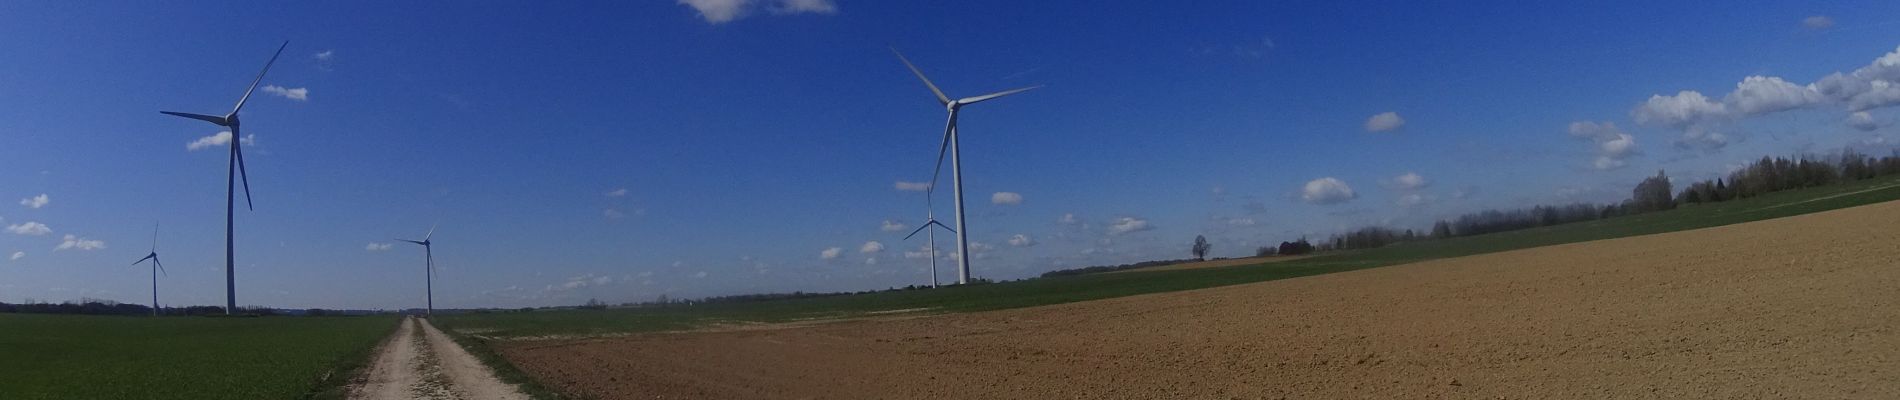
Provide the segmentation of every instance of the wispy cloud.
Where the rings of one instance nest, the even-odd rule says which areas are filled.
[[[231,138],[231,133],[228,131],[222,131],[215,134],[197,139],[187,144],[188,151],[195,151],[216,146],[229,145]],[[249,134],[241,142],[242,145],[249,146],[255,146],[255,134]]]
[[[267,85],[261,89],[265,92],[289,99],[299,101],[307,101],[309,92],[307,88],[289,88],[273,85]]]
[[[6,230],[11,233],[18,235],[37,236],[45,235],[53,232],[47,225],[36,222],[29,221],[19,224],[7,225]]]
[[[1823,15],[1815,15],[1803,19],[1801,23],[1804,28],[1812,30],[1824,30],[1832,27],[1835,25],[1835,21],[1830,17]]]
[[[926,182],[915,182],[899,181],[894,184],[895,189],[900,191],[921,192],[929,190],[932,186]]]
[[[900,232],[906,230],[909,226],[892,220],[883,220],[880,226],[880,231],[891,232]]]
[[[836,259],[840,257],[842,253],[843,249],[839,247],[832,247],[825,249],[820,252],[821,259],[828,260]]]
[[[1364,129],[1368,132],[1381,132],[1392,131],[1403,127],[1406,121],[1395,112],[1384,112],[1368,118],[1364,125]]]
[[[390,250],[394,245],[390,243],[379,243],[371,242],[366,245],[366,251],[385,251]]]
[[[678,3],[690,7],[699,13],[700,17],[711,24],[721,24],[741,19],[754,14],[759,9],[763,9],[771,14],[778,15],[811,14],[836,14],[837,5],[831,0],[679,0]]]
[[[876,253],[881,252],[886,248],[881,242],[875,241],[869,241],[860,246],[860,253]]]
[[[36,196],[23,199],[18,203],[29,208],[38,209],[43,207],[50,203],[49,195],[43,193]]]
[[[102,249],[106,248],[106,243],[101,240],[95,240],[76,236],[76,235],[69,234],[64,236],[63,240],[55,249],[55,251],[67,250],[71,249],[76,250],[88,251]]]
[[[12,253],[9,257],[9,261],[14,261],[19,260],[23,258],[28,254],[22,251],[17,251]]]
[[[1151,230],[1155,228],[1146,220],[1134,217],[1123,217],[1118,219],[1108,227],[1108,234],[1117,235],[1130,233]]]
[[[612,198],[617,198],[626,196],[629,192],[629,190],[625,188],[619,188],[614,190],[606,192],[604,196]]]
[[[1023,201],[1023,197],[1021,194],[1013,192],[997,192],[992,195],[992,200],[993,204],[1004,205],[1020,205]]]

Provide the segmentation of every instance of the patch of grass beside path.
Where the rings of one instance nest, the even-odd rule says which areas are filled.
[[[963,312],[1015,308],[1240,284],[1551,245],[1705,228],[1851,207],[1900,199],[1900,176],[1847,184],[1776,193],[1742,200],[1685,207],[1676,210],[1501,233],[1399,244],[1382,248],[1330,254],[1295,260],[1217,268],[1096,274],[936,289],[760,302],[598,311],[580,310],[467,314],[438,317],[439,327],[499,338],[526,338],[544,336],[580,336],[693,329],[713,324],[789,322],[798,320],[857,316],[884,310],[927,309],[931,312]]]
[[[0,399],[265,399],[340,398],[340,388],[370,355],[371,349],[396,326],[394,316],[241,318],[94,316],[22,314],[0,314]]]

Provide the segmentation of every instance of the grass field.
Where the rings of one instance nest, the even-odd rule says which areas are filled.
[[[1900,178],[1888,177],[1849,184],[1775,193],[1749,199],[1687,207],[1670,211],[1486,235],[1407,243],[1376,249],[1337,253],[1262,265],[1180,270],[1136,271],[921,290],[792,300],[651,309],[581,310],[457,315],[438,318],[438,324],[446,328],[500,338],[557,335],[568,336],[692,329],[713,324],[789,322],[797,320],[848,317],[886,310],[927,309],[931,312],[966,312],[1024,307],[1248,283],[1543,246],[1712,227],[1863,205],[1900,199]]]
[[[394,316],[348,317],[285,317],[251,318],[87,316],[20,314],[0,314],[0,399],[259,399],[342,398],[338,390],[352,368],[362,363],[377,342],[396,327]]]

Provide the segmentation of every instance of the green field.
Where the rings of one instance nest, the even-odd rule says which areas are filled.
[[[1676,210],[1493,234],[1407,243],[1376,249],[1337,253],[1270,264],[1201,269],[1098,274],[935,289],[762,302],[597,311],[577,310],[467,314],[437,318],[438,326],[489,337],[524,337],[550,335],[582,335],[679,330],[723,323],[765,323],[817,318],[848,317],[876,311],[928,308],[931,312],[967,312],[1043,305],[1256,282],[1551,245],[1704,228],[1836,209],[1900,199],[1900,178],[1888,177],[1847,184],[1776,193],[1742,200],[1685,207]]]
[[[90,316],[21,314],[0,314],[0,399],[248,399],[340,398],[339,385],[347,381],[350,370],[365,361],[376,343],[396,327],[394,316],[343,317],[281,317],[249,318]]]

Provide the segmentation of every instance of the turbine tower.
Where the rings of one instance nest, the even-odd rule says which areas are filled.
[[[234,210],[235,180],[241,176],[247,198],[247,209],[254,210],[248,184],[248,175],[245,169],[240,144],[242,136],[240,129],[239,112],[257,87],[271,66],[287,45],[287,40],[273,55],[233,109],[225,116],[216,116],[168,111],[160,111],[164,114],[206,121],[229,129],[231,134],[229,157],[229,165],[227,169],[226,271],[227,284],[227,306],[225,310],[227,315],[234,314],[236,308],[234,274],[234,233],[233,224]]]
[[[401,241],[420,245],[425,248],[425,293],[427,305],[426,316],[432,316],[433,307],[432,298],[432,277],[433,273],[432,254],[432,243],[431,239],[436,226],[432,227],[421,241],[402,239],[395,239]]]
[[[946,226],[934,219],[934,208],[931,204],[932,193],[934,188],[926,190],[927,210],[927,219],[925,223],[905,237],[904,240],[908,240],[913,237],[918,233],[927,229],[934,225],[938,227],[955,233],[957,231]],[[932,280],[932,287],[936,288],[940,286],[938,281],[937,258],[934,236],[935,230],[930,230],[927,236],[930,261]]]
[[[152,286],[153,299],[152,316],[159,316],[159,310],[157,280],[158,275],[164,270],[156,252],[156,247],[158,231],[157,223],[155,225],[151,252],[146,256],[131,264],[135,266],[148,260],[151,262]]]
[[[1015,89],[979,96],[956,99],[951,99],[933,83],[916,67],[893,47],[892,52],[921,80],[947,110],[948,116],[937,163],[933,170],[931,185],[933,191],[940,174],[942,161],[946,150],[951,158],[954,205],[957,229],[951,230],[956,234],[958,250],[958,284],[967,284],[970,278],[969,254],[959,151],[957,124],[960,109],[965,106],[1038,88],[1040,85]]]

